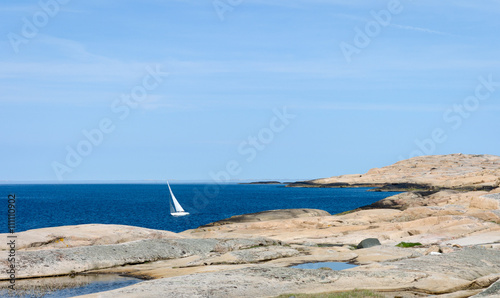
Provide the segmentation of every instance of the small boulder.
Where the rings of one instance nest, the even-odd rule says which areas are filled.
[[[431,253],[436,252],[440,253],[440,247],[437,245],[433,245],[427,249],[424,254],[426,255],[431,254]]]
[[[441,246],[439,250],[440,253],[450,253],[456,251],[453,248],[445,246]]]
[[[368,238],[363,240],[357,245],[357,249],[367,248],[375,246],[377,246],[381,245],[380,241],[376,238]]]

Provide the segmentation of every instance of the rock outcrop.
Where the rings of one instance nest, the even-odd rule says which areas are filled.
[[[476,295],[472,296],[472,298],[487,297],[493,298],[494,297],[500,297],[500,280],[497,280],[497,281],[485,290],[480,293]]]
[[[271,266],[264,266],[227,271],[197,274],[178,277],[165,278],[141,283],[125,288],[81,297],[168,297],[187,297],[274,297],[284,293],[305,293],[338,292],[364,288],[375,288],[379,290],[411,289],[416,292],[431,294],[440,294],[477,287],[476,285],[489,279],[488,287],[495,279],[492,274],[497,276],[500,271],[500,251],[496,250],[474,249],[464,249],[445,256],[425,256],[421,258],[382,263],[378,268],[369,270],[348,270],[340,271],[297,269]],[[472,265],[475,270],[470,270]]]
[[[87,224],[83,225],[79,225],[44,228],[26,231],[18,233],[17,249],[25,249],[30,250],[69,248],[74,247],[98,245],[116,244],[145,239],[178,239],[183,237],[173,232],[149,229],[145,228],[121,225],[101,224]]]
[[[217,226],[235,223],[245,223],[263,221],[282,219],[301,218],[308,217],[327,216],[331,214],[323,210],[315,209],[281,209],[279,210],[272,210],[235,216],[202,226],[202,227],[206,227]]]
[[[260,238],[251,239],[225,239],[221,240],[215,239],[158,239],[140,240],[117,244],[74,247],[63,249],[50,249],[25,251],[21,250],[16,253],[16,260],[17,278],[32,278],[74,274],[82,272],[132,264],[139,264],[161,260],[184,258],[195,255],[200,256],[206,255],[212,252],[225,252],[259,246],[278,245],[276,241]],[[8,274],[4,269],[0,274],[0,280],[10,279]],[[4,266],[8,266],[7,260],[3,260]]]
[[[404,191],[408,190],[421,191],[436,191],[442,189],[473,190],[490,190],[498,187],[500,183],[500,157],[492,155],[449,154],[451,155],[420,156],[401,161],[389,166],[369,170],[366,174],[344,175],[327,178],[292,183],[287,186],[292,187],[381,187],[380,190],[393,191]]]
[[[57,243],[34,245],[71,229],[80,231],[74,227],[51,228],[24,232],[23,237],[35,237],[16,252],[19,278],[27,278],[80,273],[115,273],[155,279],[117,290],[86,296],[91,297],[202,297],[208,295],[215,297],[271,297],[286,293],[309,293],[350,290],[360,288],[401,294],[402,289],[411,289],[411,293],[432,294],[457,293],[461,298],[477,294],[494,283],[500,276],[500,219],[496,205],[499,192],[468,192],[442,191],[431,195],[407,196],[410,203],[405,204],[405,195],[389,201],[395,201],[397,208],[360,210],[340,215],[331,215],[319,212],[317,216],[230,223],[189,230],[179,234],[155,232],[135,227],[90,225],[82,227],[89,239],[83,242],[84,234],[80,232],[78,241],[73,238],[73,247],[56,247]],[[361,266],[343,271],[288,269],[290,265],[311,262],[333,262],[351,261]],[[129,240],[103,237],[111,231],[122,235],[117,229],[131,232],[137,239]],[[379,238],[381,245],[360,249],[352,249],[365,238]],[[418,242],[423,245],[405,248],[395,246],[401,242]],[[97,238],[101,245],[88,245]],[[1,278],[5,281],[9,277],[2,273]],[[495,291],[496,286],[491,286],[489,292]],[[141,239],[148,236],[154,239]],[[64,234],[68,240],[71,235]]]
[[[385,168],[370,170],[366,175],[350,175],[312,181],[316,185],[392,185],[396,183],[417,186],[426,185],[428,192],[416,191],[398,194],[359,209],[335,215],[317,209],[297,209],[275,210],[237,216],[195,229],[177,233],[124,226],[104,225],[89,225],[40,229],[19,233],[16,266],[19,278],[29,278],[80,273],[119,274],[154,279],[116,290],[84,296],[89,297],[270,297],[290,293],[342,292],[357,289],[367,289],[379,292],[387,297],[411,297],[435,294],[441,297],[500,297],[500,189],[498,185],[499,157],[484,155],[479,156],[454,154],[440,157],[433,156],[410,159]],[[350,262],[360,266],[348,270],[296,269],[288,266],[310,262]],[[356,250],[361,240],[376,238],[379,245]],[[8,281],[5,269],[0,275],[0,280]],[[6,260],[0,261],[5,268],[8,264]]]
[[[281,182],[277,181],[257,181],[253,182],[241,183],[238,184],[245,185],[275,185],[282,184]]]

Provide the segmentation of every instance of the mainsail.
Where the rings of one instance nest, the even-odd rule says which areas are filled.
[[[184,210],[177,200],[171,189],[170,185],[169,184],[167,180],[167,184],[170,192],[171,197],[170,206],[170,211],[172,215],[186,215],[190,213],[184,211]]]

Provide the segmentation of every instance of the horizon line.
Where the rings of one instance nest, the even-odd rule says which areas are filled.
[[[277,181],[281,183],[302,181],[316,179],[318,178],[309,178],[299,179],[293,178],[295,179],[231,179],[227,181],[217,181],[205,179],[167,179],[123,179],[109,180],[105,179],[95,180],[91,179],[85,180],[66,180],[62,181],[56,180],[0,180],[0,185],[17,184],[75,184],[94,183],[103,184],[107,183],[112,184],[135,183],[146,184],[150,183],[153,184],[157,184],[169,182],[186,184],[191,183],[221,184],[230,184],[242,182],[262,182]]]

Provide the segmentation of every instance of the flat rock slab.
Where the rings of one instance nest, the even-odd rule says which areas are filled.
[[[275,241],[262,238],[254,238],[252,239],[155,239],[134,241],[121,244],[77,247],[73,248],[32,251],[19,251],[16,255],[17,278],[28,278],[50,276],[63,275],[129,264],[137,264],[161,260],[186,257],[194,255],[202,255],[214,252],[222,253],[238,249],[255,246],[275,245],[280,244]],[[0,274],[0,280],[8,280],[8,275],[4,269]],[[6,269],[8,265],[6,260],[1,261]]]
[[[492,193],[494,194],[489,194],[483,196],[489,198],[490,198],[498,200],[500,200],[500,193]]]
[[[500,243],[500,231],[492,231],[494,232],[478,233],[477,235],[473,235],[457,239],[451,240],[453,241],[447,241],[451,244],[457,244],[462,246],[471,245],[478,245],[489,244]]]
[[[220,264],[243,264],[256,263],[296,256],[300,254],[300,252],[293,248],[278,246],[271,246],[267,247],[259,247],[239,250],[226,253],[225,254],[207,258],[203,257],[188,264],[188,266],[219,265]]]
[[[417,206],[421,206],[424,199],[420,193],[414,192],[405,192],[400,194],[394,195],[378,201],[369,205],[360,207],[359,210],[379,209],[383,209],[387,208],[401,210],[405,210],[410,207]]]
[[[145,239],[177,239],[185,237],[172,232],[150,229],[138,227],[121,225],[101,224],[87,224],[83,225],[76,225],[35,229],[17,233],[17,241],[16,246],[17,250],[25,249],[30,250],[68,248],[82,246],[116,244]],[[5,249],[5,243],[2,243],[0,247]],[[1,236],[6,238],[7,234],[0,234]]]
[[[358,255],[355,261],[359,264],[369,264],[371,263],[395,260],[399,260],[409,258],[415,258],[423,256],[423,254],[413,249],[403,248],[394,246],[385,245],[381,246],[376,246],[364,249],[352,251]]]
[[[235,223],[244,223],[253,222],[275,220],[282,219],[301,218],[306,217],[327,216],[331,216],[327,211],[316,209],[283,209],[279,210],[273,210],[247,214],[242,215],[238,215],[212,223],[202,226],[199,228],[217,226]]]
[[[480,197],[477,203],[479,205],[485,205],[483,206],[478,206],[481,207],[491,209],[500,209],[500,193],[494,193],[490,194],[487,194]],[[481,201],[480,202],[481,199],[486,199]]]
[[[472,281],[481,277],[500,273],[500,251],[475,247],[471,247],[446,254],[436,255],[427,255],[422,257],[391,262],[384,262],[380,265],[390,266],[392,268],[404,270],[413,270],[443,274],[467,280]]]
[[[355,270],[359,267],[343,271],[286,268],[263,266],[218,272],[187,275],[144,282],[129,287],[81,297],[239,297],[272,297],[287,293],[303,293],[336,292],[352,290],[358,288],[377,290],[392,291],[410,288],[417,292],[436,294],[442,294],[465,290],[486,276],[500,272],[500,251],[470,248],[440,256],[426,256],[414,259],[392,262],[385,262],[379,267],[372,270]]]
[[[482,292],[476,295],[472,296],[473,298],[480,297],[498,297],[496,298],[500,297],[500,280],[499,280],[493,284],[485,290]]]
[[[386,285],[397,277],[402,284],[410,284],[413,280],[426,277],[421,273],[401,273],[396,276],[389,272],[368,272],[316,270],[270,267],[255,267],[221,272],[188,275],[143,282],[132,286],[97,294],[86,295],[81,297],[99,297],[103,298],[110,297],[214,297],[273,297],[285,293],[309,291],[307,292],[329,291],[359,288],[363,283],[365,286]]]

